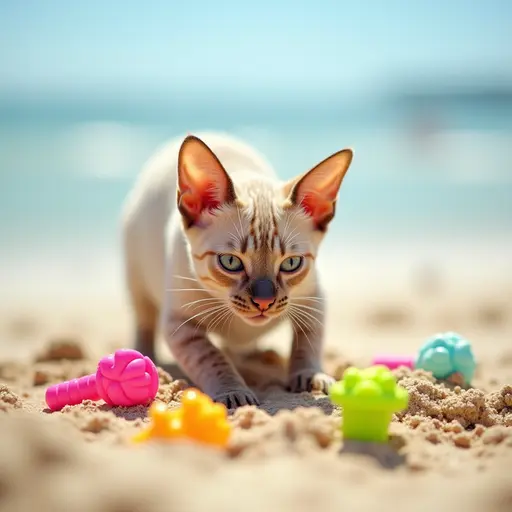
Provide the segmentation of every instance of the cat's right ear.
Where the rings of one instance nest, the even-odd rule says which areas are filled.
[[[306,214],[312,218],[315,228],[321,231],[325,231],[327,226],[334,216],[336,202],[338,193],[344,177],[352,161],[353,151],[348,148],[331,155],[301,177],[286,184],[284,192],[291,204],[301,207]]]
[[[224,168],[212,150],[201,140],[191,135],[186,137],[181,146],[178,159],[178,170],[177,205],[188,227],[194,225],[204,211],[216,209],[223,205],[234,202],[236,198],[233,184]]]

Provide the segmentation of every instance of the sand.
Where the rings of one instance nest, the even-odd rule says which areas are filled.
[[[458,287],[434,293],[419,286],[380,294],[374,289],[349,288],[330,304],[325,366],[337,378],[349,364],[368,365],[376,351],[413,352],[427,336],[441,330],[456,330],[471,340],[479,363],[473,386],[468,389],[436,380],[427,372],[396,369],[397,380],[410,392],[409,409],[396,415],[390,427],[390,443],[380,446],[343,440],[340,429],[342,412],[323,395],[285,393],[281,384],[286,364],[286,335],[280,331],[269,339],[260,353],[237,358],[237,365],[263,401],[260,408],[244,407],[230,413],[234,432],[226,452],[189,443],[132,445],[128,440],[146,424],[146,407],[114,408],[91,401],[50,414],[43,402],[46,385],[93,372],[99,357],[119,347],[128,346],[130,320],[126,308],[115,300],[56,303],[11,304],[0,312],[0,511],[82,511],[113,512],[275,510],[282,512],[360,510],[512,511],[512,293],[499,282],[493,287],[487,283],[476,294]],[[160,390],[156,399],[177,407],[181,392],[188,384],[161,344]]]

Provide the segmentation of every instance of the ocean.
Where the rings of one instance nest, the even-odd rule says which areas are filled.
[[[414,248],[443,248],[446,256],[457,243],[476,251],[483,248],[506,262],[512,243],[512,101],[507,98],[497,101],[463,99],[422,104],[420,108],[395,100],[329,106],[327,102],[273,104],[262,102],[201,104],[167,103],[162,107],[157,98],[136,102],[91,99],[75,101],[69,98],[32,101],[11,98],[0,102],[0,238],[3,263],[2,282],[16,283],[37,267],[41,273],[58,277],[62,271],[77,272],[77,253],[92,266],[87,275],[94,276],[93,258],[110,257],[117,250],[119,214],[124,198],[141,166],[154,150],[172,137],[204,130],[226,131],[250,142],[267,156],[284,179],[305,171],[337,149],[349,146],[355,150],[354,162],[344,182],[337,207],[337,215],[328,238],[331,256],[345,247],[373,253],[394,247],[412,254]],[[58,254],[60,263],[51,273],[45,265]]]

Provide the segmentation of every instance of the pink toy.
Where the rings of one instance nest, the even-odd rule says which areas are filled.
[[[376,356],[373,360],[372,365],[382,365],[392,370],[402,366],[404,366],[414,370],[415,364],[415,357],[411,356],[390,355],[383,354]]]
[[[152,361],[136,350],[128,349],[120,349],[113,354],[103,357],[99,362],[96,373],[51,386],[47,389],[45,397],[49,408],[53,411],[57,411],[68,405],[76,405],[87,399],[92,400],[102,399],[111,406],[122,406],[127,407],[136,405],[147,404],[154,399],[158,390],[159,380],[156,367]]]

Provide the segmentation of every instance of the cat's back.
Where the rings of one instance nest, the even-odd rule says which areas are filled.
[[[156,301],[164,279],[165,255],[165,236],[168,223],[173,222],[172,215],[175,210],[178,154],[185,135],[172,140],[157,150],[144,166],[127,197],[122,211],[122,223],[125,257],[129,273],[135,274],[139,286],[146,288]],[[247,174],[255,174],[273,176],[273,171],[269,163],[254,149],[246,143],[238,139],[221,133],[206,132],[195,134],[204,141],[217,156],[226,170],[235,181]]]

